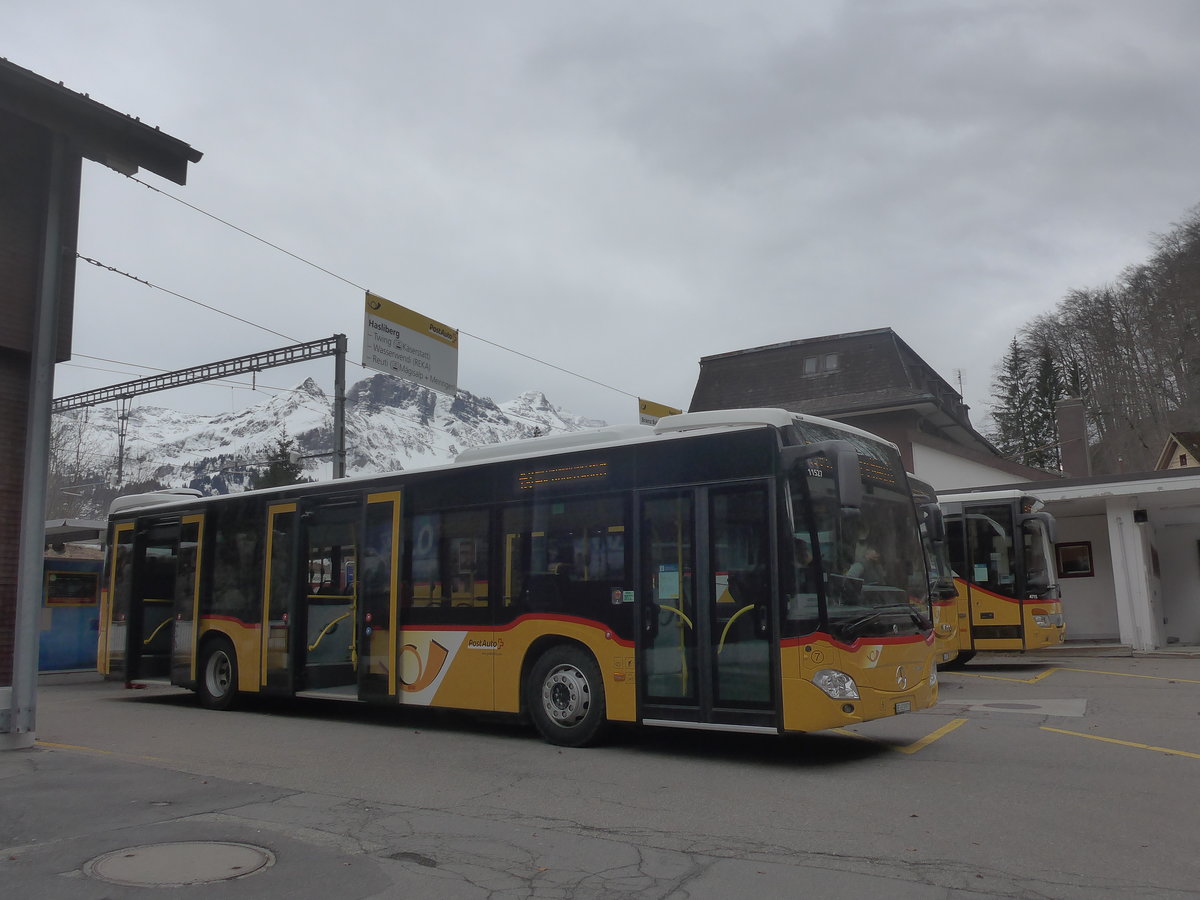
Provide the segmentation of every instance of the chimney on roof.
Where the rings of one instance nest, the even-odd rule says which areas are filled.
[[[1062,470],[1064,475],[1078,477],[1092,475],[1087,436],[1087,427],[1084,406],[1081,398],[1069,397],[1057,401],[1055,406]]]

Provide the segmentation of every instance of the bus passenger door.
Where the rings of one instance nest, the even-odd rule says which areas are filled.
[[[109,537],[107,572],[108,580],[102,592],[100,633],[98,640],[98,669],[109,678],[127,678],[128,668],[127,651],[128,620],[132,598],[134,531],[135,526],[133,522],[115,525]]]
[[[195,652],[197,636],[196,622],[198,614],[204,515],[183,516],[176,557],[174,596],[174,623],[172,627],[171,678],[173,684],[189,685],[195,682]]]
[[[136,533],[133,546],[133,576],[127,623],[127,654],[126,681],[153,679],[167,680],[171,677],[174,642],[173,624],[176,613],[176,584],[177,560],[181,529],[179,521],[153,524]]]
[[[1021,600],[1018,588],[1019,563],[1016,552],[1012,506],[1007,504],[964,506],[964,518],[968,557],[965,577],[969,586],[971,631],[974,647],[979,650],[1024,650]]]
[[[644,497],[641,508],[639,680],[644,721],[698,723],[725,730],[777,730],[774,647],[774,565],[770,553],[771,507],[766,482],[729,487],[692,489]]]
[[[264,575],[260,685],[266,689],[291,693],[293,689],[292,645],[291,634],[297,606],[298,575],[300,568],[298,540],[298,514],[297,503],[272,504],[268,509],[267,518],[266,570]]]
[[[398,598],[400,555],[403,544],[401,529],[401,496],[399,491],[367,495],[362,545],[363,550],[359,583],[359,604],[356,625],[360,650],[358,654],[359,699],[380,699],[397,695]]]
[[[360,650],[358,623],[358,554],[363,512],[359,498],[305,506],[302,512],[302,542],[305,552],[299,608],[292,624],[291,647],[295,664],[304,666],[297,680],[297,691],[318,692],[323,696],[357,698],[358,661]]]

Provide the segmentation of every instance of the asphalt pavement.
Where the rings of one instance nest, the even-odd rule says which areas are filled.
[[[69,743],[73,719],[96,714],[118,689],[91,673],[43,677],[39,692],[39,734],[34,748],[0,753],[0,895],[6,898],[88,898],[194,897],[381,898],[587,897],[724,898],[752,893],[762,896],[882,897],[919,900],[1029,896],[981,869],[954,879],[887,873],[878,866],[834,863],[818,854],[802,861],[763,844],[750,847],[640,844],[637,821],[626,827],[563,826],[541,814],[489,810],[486,786],[471,799],[470,814],[437,804],[413,775],[403,793],[381,780],[377,793],[361,789],[363,781],[306,775],[271,767],[271,741],[284,742],[293,755],[317,723],[280,721],[256,753],[262,763],[222,763],[220,755],[190,756],[183,723],[230,722],[195,708],[191,696],[165,686],[149,686],[133,718],[110,719],[121,739]],[[588,766],[589,752],[545,747],[511,724],[485,727],[480,741],[497,753],[494,772],[480,773],[481,783],[505,780],[507,757],[536,757],[540,767]],[[1084,886],[1039,891],[1036,896],[1089,896]],[[368,763],[326,758],[324,769],[360,769]],[[1044,710],[1049,717],[1074,715],[1068,711]],[[323,771],[318,757],[308,772]],[[646,756],[645,747],[622,751]],[[457,771],[470,771],[469,758]]]

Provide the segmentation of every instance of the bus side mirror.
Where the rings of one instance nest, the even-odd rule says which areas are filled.
[[[857,511],[861,509],[863,493],[860,466],[857,451],[847,440],[829,440],[798,446],[784,448],[784,462],[789,470],[799,465],[805,460],[818,456],[824,456],[834,462],[837,475],[837,487],[840,506],[844,512],[852,510]]]
[[[921,504],[920,509],[926,528],[926,532],[932,542],[939,544],[946,542],[946,531],[944,518],[939,505],[933,502]]]
[[[1045,512],[1038,512],[1034,513],[1023,514],[1019,516],[1019,523],[1023,526],[1027,521],[1037,520],[1041,521],[1051,544],[1056,543],[1056,526],[1054,517],[1050,514]]]

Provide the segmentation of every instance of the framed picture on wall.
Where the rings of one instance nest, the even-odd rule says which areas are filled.
[[[1080,542],[1062,543],[1056,544],[1057,574],[1059,578],[1090,577],[1094,575],[1091,542],[1086,540]]]

